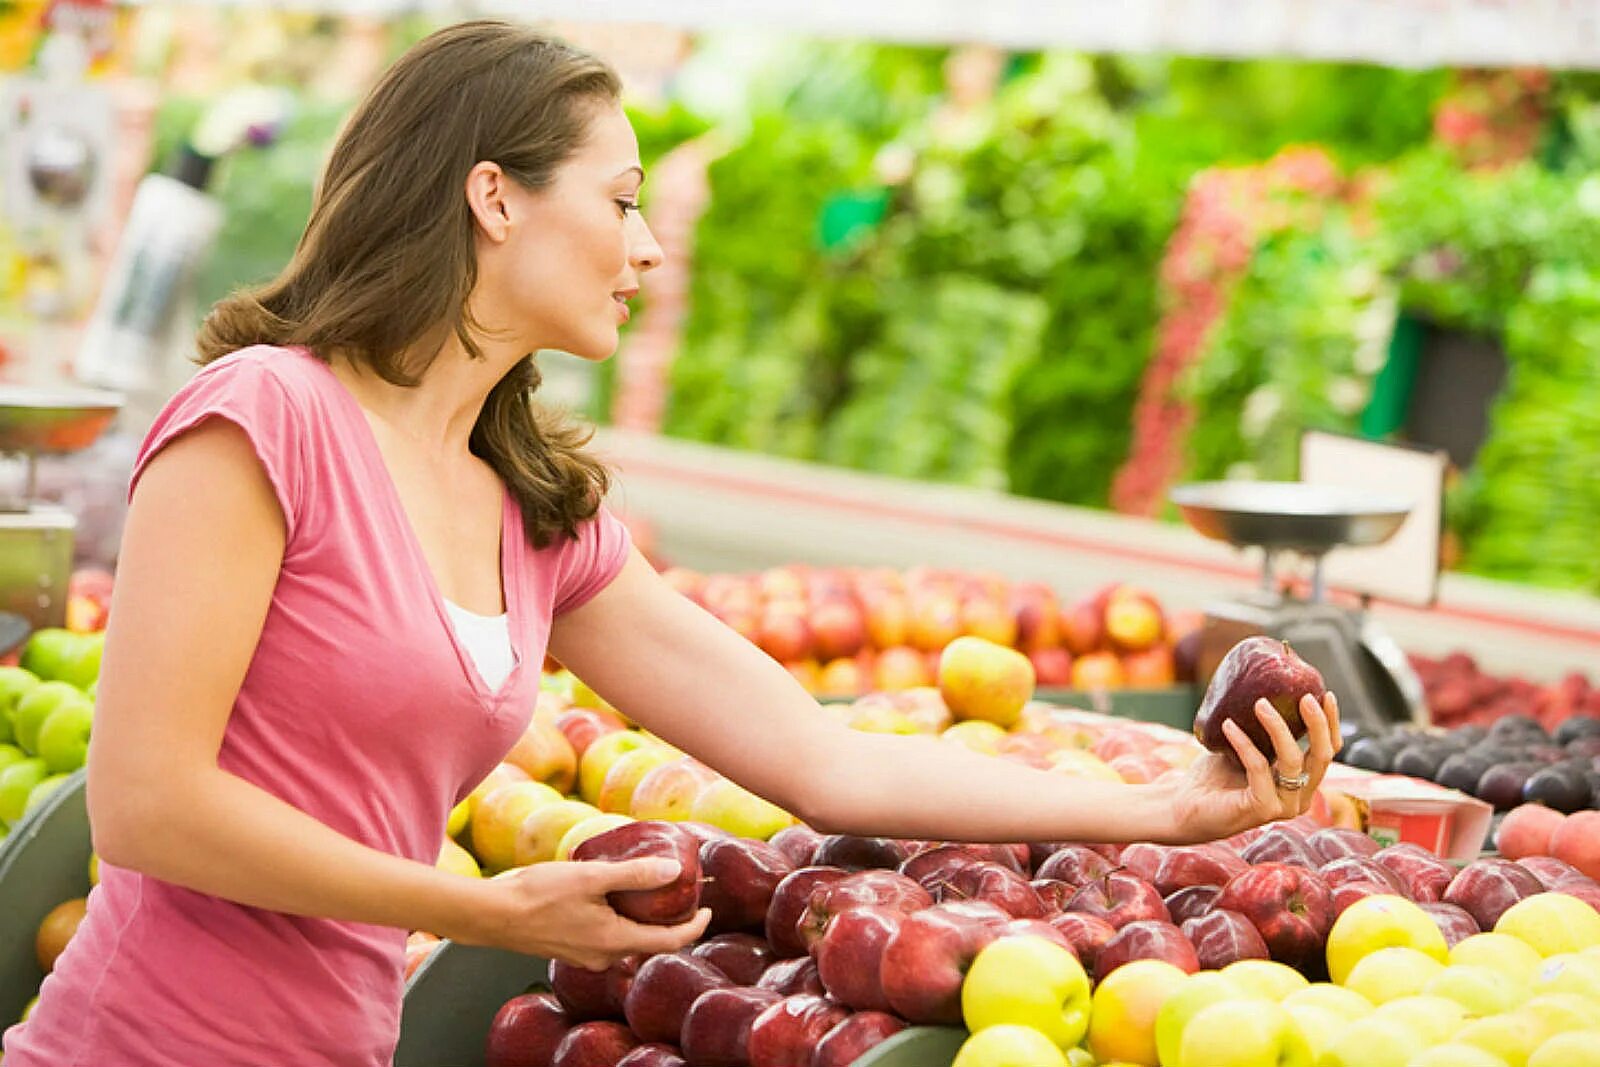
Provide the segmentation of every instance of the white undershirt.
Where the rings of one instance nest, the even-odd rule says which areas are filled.
[[[509,676],[515,664],[515,656],[510,636],[507,613],[490,616],[481,615],[465,610],[446,598],[445,605],[458,639],[467,651],[484,683],[492,690],[499,689]]]

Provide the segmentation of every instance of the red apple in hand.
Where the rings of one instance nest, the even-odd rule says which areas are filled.
[[[834,916],[814,952],[821,982],[832,997],[853,1009],[861,1011],[887,1011],[891,1006],[881,984],[882,957],[889,941],[900,929],[907,913],[895,908],[878,905],[857,905]]]
[[[592,971],[564,960],[552,960],[549,966],[549,976],[553,992],[574,1021],[621,1019],[624,1013],[625,998],[639,967],[647,957],[635,954],[623,958],[602,971]]]
[[[1095,979],[1101,981],[1123,964],[1140,959],[1163,960],[1191,974],[1199,970],[1200,966],[1195,947],[1179,928],[1167,922],[1155,921],[1136,921],[1123,926],[1097,955]]]
[[[1067,938],[1069,945],[1088,973],[1094,974],[1100,952],[1116,933],[1116,929],[1102,918],[1079,912],[1066,912],[1048,919],[1049,924]]]
[[[1160,894],[1148,883],[1123,872],[1115,872],[1079,888],[1067,905],[1067,911],[1087,913],[1104,919],[1115,928],[1120,928],[1130,922],[1146,920],[1170,922],[1171,917]]]
[[[1242,872],[1229,881],[1215,906],[1238,912],[1251,922],[1275,959],[1293,965],[1310,958],[1321,951],[1332,921],[1332,900],[1330,891],[1315,872],[1289,864],[1269,863]]]
[[[1163,898],[1174,923],[1181,925],[1189,919],[1198,917],[1210,911],[1223,890],[1220,885],[1196,885],[1182,888]]]
[[[708,990],[694,1001],[684,1019],[680,1040],[682,1051],[697,1067],[742,1067],[749,1062],[749,1035],[755,1019],[770,1006],[784,999],[776,992],[751,987],[745,988]]]
[[[894,1016],[873,1010],[852,1015],[839,1023],[822,1038],[813,1054],[810,1067],[853,1067],[869,1051],[904,1029],[906,1024]]]
[[[990,905],[970,902],[938,904],[906,917],[889,941],[882,956],[880,976],[883,991],[897,1014],[914,1023],[954,1025],[962,1021],[960,995],[964,975],[979,951],[993,940],[1009,918]]]
[[[1544,886],[1533,873],[1511,861],[1490,858],[1478,860],[1468,865],[1457,874],[1443,895],[1443,902],[1460,906],[1470,914],[1482,929],[1491,931],[1504,912],[1524,898],[1544,891]]]
[[[1398,877],[1404,886],[1406,896],[1419,903],[1439,901],[1457,873],[1455,868],[1429,851],[1411,843],[1400,843],[1382,849],[1373,855],[1372,860]]]
[[[766,1008],[757,1018],[751,1028],[749,1042],[750,1067],[809,1067],[814,1050],[828,1032],[851,1014],[847,1008],[822,998],[808,995],[799,995],[787,998]]]
[[[487,1067],[545,1067],[550,1061],[557,1047],[575,1024],[552,993],[518,995],[502,1005],[491,1024],[487,1040],[484,1060]]]
[[[574,1027],[562,1040],[549,1061],[550,1067],[616,1067],[620,1060],[641,1043],[626,1026],[610,1021],[589,1021]]]
[[[700,894],[700,904],[711,909],[713,916],[710,927],[714,932],[761,929],[777,885],[795,868],[783,853],[769,843],[745,838],[729,837],[705,842],[699,849],[699,864],[704,878]]]
[[[582,841],[571,853],[574,861],[602,861],[615,862],[652,858],[677,862],[680,868],[678,875],[662,887],[646,890],[627,890],[608,894],[607,900],[618,913],[636,922],[660,925],[675,925],[692,919],[699,907],[701,870],[698,855],[698,843],[674,823],[637,820]]]
[[[941,901],[977,900],[993,904],[1012,917],[1043,919],[1047,911],[1039,896],[1023,876],[1005,867],[990,863],[979,863],[958,870],[939,888],[935,895]]]
[[[1225,655],[1209,683],[1194,722],[1195,736],[1210,750],[1226,754],[1234,751],[1223,730],[1224,722],[1233,721],[1260,750],[1270,756],[1276,751],[1255,710],[1257,702],[1265,699],[1280,713],[1296,739],[1307,732],[1297,708],[1302,697],[1308,694],[1320,701],[1327,691],[1320,673],[1296,654],[1285,642],[1262,636],[1245,638]]]
[[[728,976],[731,981],[740,986],[754,985],[776,959],[774,952],[763,939],[750,934],[734,932],[717,935],[696,945],[690,950],[690,954],[711,963]]]
[[[680,1037],[684,1019],[695,1000],[708,990],[735,987],[724,973],[706,961],[684,954],[661,954],[649,958],[641,965],[624,1002],[624,1012],[629,1025],[637,1036],[645,1041],[676,1042]]]
[[[1185,921],[1182,925],[1182,932],[1194,945],[1199,966],[1205,970],[1219,969],[1240,959],[1270,959],[1269,950],[1255,927],[1243,915],[1222,909],[1214,909],[1201,916]]]
[[[1040,864],[1036,872],[1036,878],[1058,880],[1074,887],[1081,886],[1110,873],[1113,868],[1112,863],[1100,854],[1084,846],[1078,845],[1067,845],[1059,848]]]
[[[1164,897],[1185,888],[1199,886],[1221,886],[1249,865],[1241,858],[1223,845],[1208,844],[1175,848],[1167,852],[1156,872],[1153,884]]]
[[[795,958],[783,959],[769,966],[757,983],[758,987],[776,992],[785,997],[804,993],[819,996],[826,994],[816,961],[808,955]]]
[[[798,922],[809,907],[811,894],[817,885],[842,879],[848,874],[844,869],[814,866],[798,868],[783,878],[774,890],[765,919],[765,936],[779,957],[804,956],[808,949],[798,933]]]

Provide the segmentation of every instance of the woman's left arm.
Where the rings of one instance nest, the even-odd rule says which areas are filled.
[[[1303,811],[1333,756],[1337,709],[1307,697],[1300,709],[1309,729],[1310,749],[1303,755],[1279,715],[1264,703],[1259,710],[1276,744],[1276,768],[1288,778],[1305,770],[1311,781],[1302,791],[1279,790],[1273,766],[1236,727],[1229,734],[1239,760],[1208,754],[1179,782],[1131,785],[1073,778],[982,755],[937,739],[868,733],[852,730],[824,712],[782,666],[671,587],[635,552],[617,577],[588,603],[555,619],[550,644],[552,654],[613,704],[654,733],[824,832],[973,841],[1081,840],[1178,842],[1208,840]]]

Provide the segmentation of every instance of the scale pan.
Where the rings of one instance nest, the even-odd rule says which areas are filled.
[[[1302,482],[1225,481],[1188,484],[1174,488],[1169,495],[1191,527],[1207,537],[1240,546],[1262,546],[1270,550],[1288,550],[1318,556],[1340,546],[1370,546],[1384,543],[1401,527],[1413,506],[1413,502],[1362,489]]]
[[[122,397],[118,394],[82,388],[41,388],[17,386],[0,386],[0,453],[64,454],[78,451],[92,444],[110,423],[122,405]]]

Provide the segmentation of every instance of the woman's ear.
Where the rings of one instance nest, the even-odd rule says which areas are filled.
[[[483,161],[474,165],[467,177],[464,189],[468,204],[480,233],[489,240],[497,242],[504,241],[510,234],[510,210],[507,202],[510,180],[496,162]]]

